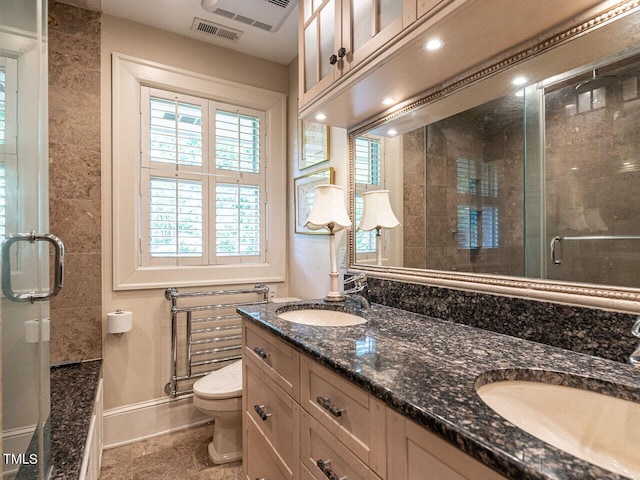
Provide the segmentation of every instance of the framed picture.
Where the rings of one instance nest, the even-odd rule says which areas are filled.
[[[314,231],[308,229],[304,225],[312,209],[315,198],[314,186],[325,184],[334,184],[335,178],[334,168],[328,166],[328,168],[316,171],[299,177],[294,179],[295,223],[295,233],[310,234],[327,234],[330,232],[324,230]]]
[[[318,164],[325,161],[329,160],[329,127],[323,124],[301,121],[300,124],[300,151],[298,168],[301,170]]]

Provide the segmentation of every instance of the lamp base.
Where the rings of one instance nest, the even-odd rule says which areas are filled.
[[[324,298],[325,301],[332,302],[341,302],[345,300],[346,296],[339,293],[335,293],[331,292]]]
[[[333,302],[337,302],[344,301],[346,297],[340,293],[339,288],[339,281],[338,283],[339,272],[334,271],[329,273],[330,279],[330,290],[325,298],[326,301]],[[331,237],[333,240],[333,235]]]

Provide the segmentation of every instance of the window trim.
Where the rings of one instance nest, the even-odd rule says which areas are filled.
[[[286,228],[286,189],[281,187],[286,181],[286,98],[285,94],[182,70],[114,52],[112,59],[112,193],[113,290],[147,289],[180,286],[223,285],[262,282],[280,282],[285,280]],[[237,105],[265,112],[267,132],[265,146],[268,165],[265,178],[267,198],[265,217],[266,255],[264,263],[241,263],[199,266],[142,266],[139,244],[141,238],[139,189],[140,185],[141,146],[140,105],[142,85],[210,99],[222,103]]]

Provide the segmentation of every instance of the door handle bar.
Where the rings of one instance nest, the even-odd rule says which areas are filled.
[[[12,235],[3,241],[2,246],[2,270],[1,274],[2,282],[2,291],[5,297],[16,302],[32,302],[46,300],[58,295],[64,284],[64,244],[57,236],[50,234],[40,234],[33,232],[28,233],[20,233]],[[13,244],[19,242],[28,242],[32,244],[41,241],[49,242],[54,248],[54,283],[53,288],[47,292],[41,293],[30,292],[30,293],[19,294],[12,289],[11,278],[11,262],[10,249]]]

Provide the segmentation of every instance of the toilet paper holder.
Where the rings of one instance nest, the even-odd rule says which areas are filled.
[[[107,333],[111,334],[119,338],[123,333],[129,332],[132,328],[132,312],[128,311],[124,311],[118,308],[115,312],[111,312],[107,314]]]

